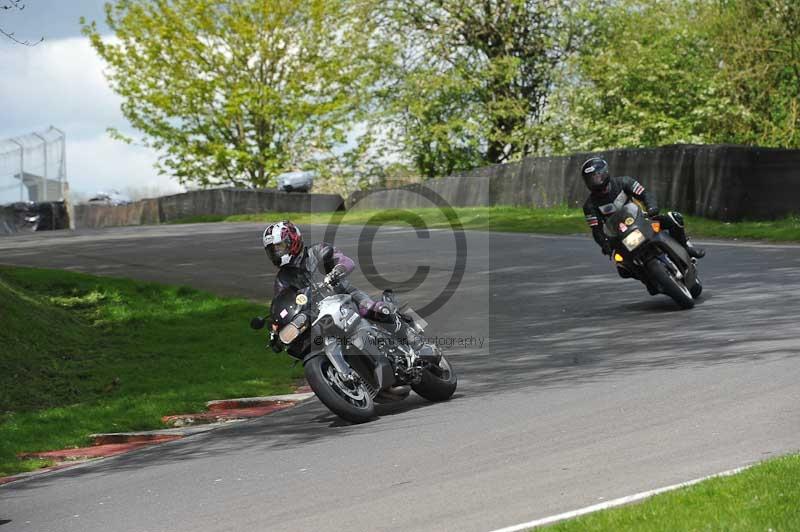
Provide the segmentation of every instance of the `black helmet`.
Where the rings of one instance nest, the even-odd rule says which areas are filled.
[[[583,163],[581,170],[581,175],[588,189],[593,192],[603,192],[607,191],[610,178],[608,167],[608,163],[603,159],[599,157],[592,157]]]

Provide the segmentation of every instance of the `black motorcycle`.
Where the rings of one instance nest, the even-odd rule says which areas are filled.
[[[311,285],[301,290],[287,289],[272,301],[270,312],[270,344],[276,352],[283,350],[303,363],[306,379],[318,398],[334,413],[345,420],[356,423],[368,421],[376,416],[375,403],[399,401],[409,396],[411,390],[430,401],[444,401],[452,396],[457,386],[457,377],[451,365],[435,345],[423,343],[421,335],[428,324],[409,307],[399,307],[391,291],[383,292],[383,300],[391,310],[386,322],[374,322],[361,317],[351,295],[337,292],[329,283],[312,279]],[[251,328],[262,329],[268,321],[258,316],[251,321]]]
[[[651,295],[661,293],[669,296],[680,306],[685,309],[692,308],[702,291],[702,285],[698,274],[695,260],[689,256],[685,248],[669,235],[668,231],[662,231],[660,222],[649,219],[636,203],[630,202],[619,208],[606,213],[604,232],[612,245],[614,262],[646,285]]]

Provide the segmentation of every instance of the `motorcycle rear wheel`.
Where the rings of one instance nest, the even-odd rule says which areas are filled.
[[[345,420],[354,423],[363,423],[375,419],[375,406],[372,398],[367,388],[363,383],[357,382],[350,385],[341,379],[339,374],[326,356],[317,356],[307,362],[304,369],[306,378],[313,391],[323,404],[336,415]]]
[[[690,292],[693,298],[696,299],[700,296],[703,290],[703,288],[701,280],[697,277],[694,284],[690,290]]]
[[[422,372],[422,378],[419,383],[412,385],[412,389],[420,396],[430,401],[436,402],[445,401],[451,398],[457,387],[457,375],[448,361],[443,355],[440,360],[437,368],[431,369],[425,368]]]
[[[657,259],[653,259],[647,264],[647,268],[650,274],[657,284],[665,294],[672,298],[678,305],[684,309],[690,309],[694,307],[695,302],[688,288],[671,274],[664,263]]]

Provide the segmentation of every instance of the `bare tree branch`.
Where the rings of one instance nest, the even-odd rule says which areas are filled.
[[[21,40],[16,37],[14,32],[10,32],[0,27],[0,35],[1,35],[18,44],[32,47],[37,45],[43,41],[45,37],[41,37],[38,41],[34,42],[27,40]],[[5,11],[12,10],[23,11],[27,5],[20,0],[2,0],[5,2],[0,5],[0,10]]]

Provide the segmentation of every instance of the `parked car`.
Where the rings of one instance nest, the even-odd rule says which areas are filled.
[[[50,202],[32,202],[17,202],[6,206],[7,217],[3,220],[5,232],[10,233],[21,231],[38,231],[64,229],[69,228],[69,220],[66,206],[64,201]]]
[[[115,190],[112,190],[108,192],[99,192],[94,196],[88,200],[88,204],[93,205],[106,205],[111,206],[126,205],[132,203],[131,198],[122,194]]]
[[[308,192],[312,189],[314,178],[317,172],[309,171],[298,171],[281,174],[277,177],[277,186],[279,191],[290,192]]]

